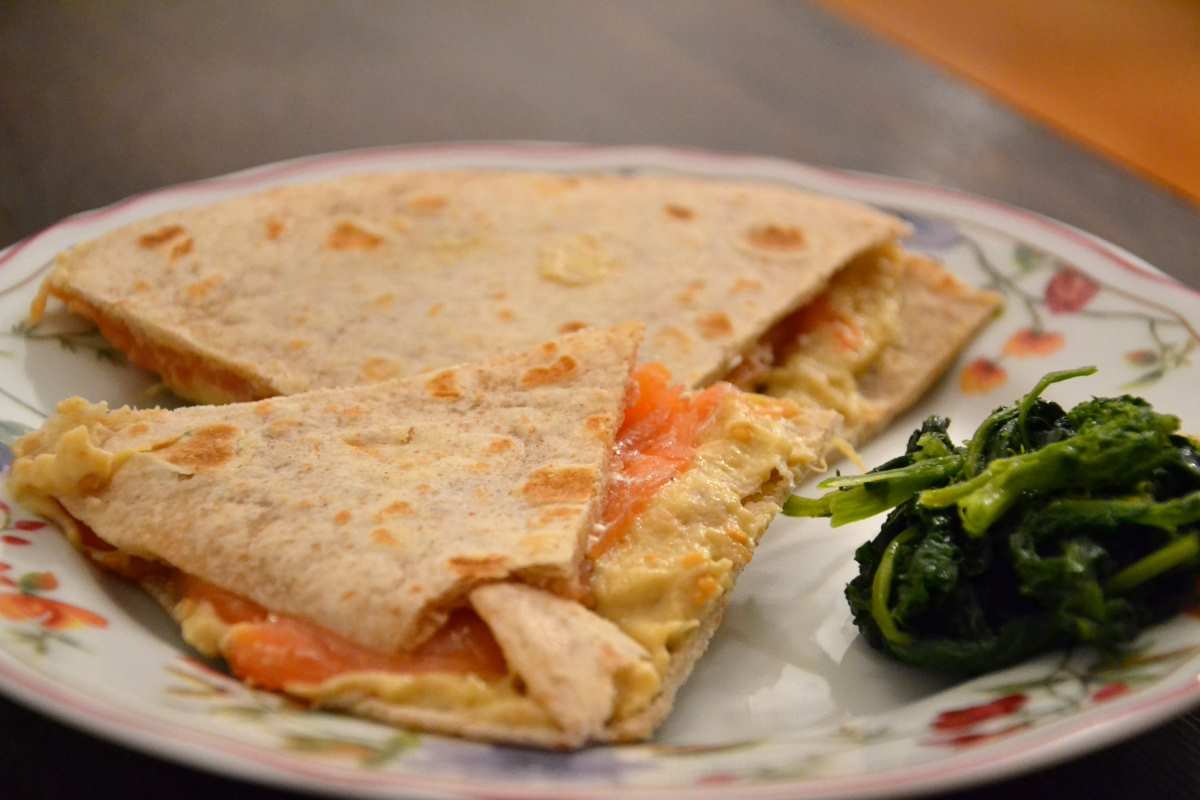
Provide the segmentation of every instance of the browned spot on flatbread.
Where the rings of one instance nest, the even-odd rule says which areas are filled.
[[[444,303],[437,303],[430,306],[427,313],[429,317],[435,317],[441,314],[445,307]]]
[[[194,248],[194,240],[190,237],[172,246],[170,253],[170,259],[174,261],[192,252]]]
[[[503,308],[497,312],[498,319],[503,322],[511,322],[516,318],[514,313],[511,309]]]
[[[452,370],[447,370],[437,374],[426,383],[426,387],[431,395],[438,398],[451,400],[461,398],[462,394],[457,385],[456,373]]]
[[[184,233],[185,229],[179,225],[169,225],[155,231],[143,235],[139,238],[138,242],[141,247],[148,249],[152,249],[157,247]]]
[[[342,510],[335,515],[334,520],[335,524],[341,526],[347,524],[351,518],[351,512],[347,510]]]
[[[401,516],[409,516],[414,513],[414,509],[409,503],[402,501],[395,501],[385,507],[375,514],[374,519],[376,523],[381,523],[386,519],[390,517]]]
[[[543,527],[558,522],[576,517],[580,513],[578,509],[573,507],[569,507],[555,506],[541,511],[535,521],[535,527]]]
[[[222,276],[217,275],[213,275],[191,284],[186,287],[185,291],[189,300],[201,300],[211,291],[219,286],[224,280]]]
[[[432,485],[423,483],[418,485],[417,485],[416,489],[419,494],[426,495],[430,494],[432,491]]]
[[[383,238],[348,221],[344,221],[337,224],[330,233],[326,241],[326,248],[336,251],[370,251],[383,243]]]
[[[310,346],[311,342],[303,339],[292,339],[287,344],[287,348],[289,351],[296,352],[305,349]]]
[[[137,280],[132,286],[132,290],[135,292],[142,292],[146,291],[150,289],[150,284],[143,280]]]
[[[372,299],[369,303],[369,307],[374,310],[386,310],[391,308],[394,304],[397,296],[391,292],[387,292],[379,295]]]
[[[802,229],[794,226],[771,224],[765,224],[751,228],[746,232],[745,237],[749,244],[758,248],[774,251],[793,251],[803,248],[806,243],[806,237]]]
[[[271,439],[277,439],[285,436],[302,425],[298,419],[281,419],[270,422],[263,433],[265,437]]]
[[[335,404],[328,404],[323,410],[336,416],[339,423],[355,419],[362,416],[365,412],[362,406],[356,405],[351,405],[339,406]]]
[[[577,321],[570,321],[560,325],[559,330],[560,333],[567,334],[583,330],[589,327],[588,323]]]
[[[133,435],[140,435],[146,433],[149,429],[145,423],[137,423],[129,428],[129,433]]]
[[[702,337],[710,340],[730,336],[733,332],[732,324],[728,316],[722,312],[714,312],[700,318],[697,322],[697,327]]]
[[[596,476],[593,470],[583,467],[573,467],[557,468],[548,467],[536,470],[532,473],[520,491],[531,505],[545,505],[553,503],[584,502],[592,497]]]
[[[512,448],[513,444],[511,440],[504,438],[494,440],[486,449],[487,454],[497,454],[502,453]]]
[[[567,379],[575,372],[577,365],[575,359],[568,355],[563,355],[552,364],[546,367],[534,367],[525,372],[521,379],[521,385],[525,388],[531,388],[560,382]]]
[[[217,424],[199,428],[185,435],[169,447],[158,452],[168,462],[175,465],[196,470],[203,470],[217,467],[233,458],[236,452],[235,445],[239,431],[236,427],[226,424]]]
[[[271,241],[275,241],[279,239],[283,232],[285,227],[281,220],[274,218],[269,218],[265,223],[266,238]]]
[[[373,541],[379,544],[387,546],[396,546],[398,542],[391,532],[384,528],[378,528],[372,531],[370,535]]]
[[[695,305],[698,293],[704,288],[705,282],[701,280],[694,280],[676,298],[681,305],[688,306]]]
[[[585,418],[585,427],[589,432],[602,440],[607,437],[612,421],[608,414],[597,414]]]
[[[409,210],[415,213],[422,214],[432,214],[437,213],[445,209],[448,204],[448,199],[440,195],[423,195],[412,198],[408,204]]]
[[[494,299],[498,301],[502,301],[508,299],[508,294],[505,290],[500,290],[495,292],[490,296]]]
[[[254,405],[254,413],[261,418],[265,418],[270,415],[273,409],[272,405],[268,400]]]
[[[685,221],[695,218],[695,212],[691,209],[682,205],[672,203],[664,206],[664,210],[667,215],[675,219]]]
[[[375,446],[373,442],[369,441],[360,434],[353,434],[348,436],[343,437],[343,442],[361,453],[377,460],[383,460],[383,456]]]
[[[463,556],[450,557],[448,565],[463,578],[499,578],[507,575],[507,557],[502,555],[478,556],[477,557]]]
[[[731,292],[736,293],[761,290],[763,286],[761,282],[755,279],[739,278],[734,284]]]
[[[365,382],[377,382],[396,377],[400,374],[401,368],[398,363],[389,359],[378,357],[372,357],[365,360],[360,368],[360,378]]]
[[[657,345],[666,349],[672,349],[683,352],[690,352],[692,345],[692,340],[687,333],[675,326],[666,326],[653,335]]]

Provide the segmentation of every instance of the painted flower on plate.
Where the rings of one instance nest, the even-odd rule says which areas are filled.
[[[984,357],[975,359],[966,366],[960,376],[960,389],[966,394],[982,394],[992,391],[1005,383],[1007,379],[1007,374],[1004,368],[991,359]]]
[[[999,717],[1010,715],[1022,709],[1028,703],[1028,696],[1022,693],[1013,693],[986,703],[941,712],[932,723],[933,728],[940,731],[950,731],[973,727],[983,722]]]
[[[1062,333],[1025,328],[1013,334],[1006,343],[1004,347],[1004,354],[1017,357],[1045,357],[1051,355],[1065,347],[1065,338]]]
[[[1120,682],[1114,682],[1106,685],[1097,690],[1092,696],[1093,702],[1104,702],[1125,695],[1130,691],[1130,687],[1126,683]]]
[[[1047,308],[1054,313],[1073,313],[1082,310],[1095,296],[1099,291],[1100,287],[1093,279],[1078,270],[1069,267],[1058,270],[1048,283],[1045,289],[1044,297]]]
[[[60,584],[52,572],[27,572],[15,581],[6,575],[0,576],[2,585],[18,589],[20,591],[0,593],[0,618],[15,622],[36,622],[44,629],[58,631],[87,627],[105,628],[108,624],[105,618],[88,610],[63,602],[40,596],[41,592],[54,591]],[[11,569],[6,563],[0,572],[7,572]]]

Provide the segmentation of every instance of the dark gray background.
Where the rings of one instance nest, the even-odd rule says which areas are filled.
[[[731,2],[459,2],[68,2],[0,0],[0,245],[8,244],[62,217],[144,190],[294,156],[352,147],[426,141],[511,138],[694,146],[772,155],[917,179],[980,193],[1060,218],[1120,244],[1194,286],[1200,286],[1200,217],[1194,207],[1028,120],[977,90],[805,2]],[[90,796],[99,788],[140,796],[206,799],[229,791],[240,797],[281,797],[150,759],[98,741],[0,699],[0,778],[6,797]],[[1036,775],[961,795],[976,800],[1011,796],[1192,798],[1200,794],[1198,718],[1189,717],[1096,755]]]

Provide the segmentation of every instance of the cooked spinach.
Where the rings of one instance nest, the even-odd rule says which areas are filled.
[[[783,512],[793,516],[829,517],[834,527],[889,511],[878,535],[855,552],[860,572],[845,589],[855,623],[871,645],[909,664],[964,676],[1003,667],[1049,649],[1083,643],[1110,650],[1132,640],[1144,626],[1170,616],[1193,597],[1200,570],[1200,454],[1196,442],[1178,433],[1179,421],[1137,397],[1094,398],[1067,410],[1040,396],[1053,383],[1094,373],[1093,367],[1048,374],[1017,403],[996,409],[961,446],[949,438],[947,418],[932,416],[909,438],[905,453],[860,476],[830,478],[818,486],[831,490],[819,498],[790,497]]]

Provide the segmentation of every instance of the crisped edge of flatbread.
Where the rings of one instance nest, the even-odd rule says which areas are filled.
[[[576,750],[581,744],[568,733],[559,729],[512,726],[473,719],[469,711],[447,711],[400,705],[376,698],[357,699],[324,703],[325,708],[337,709],[350,714],[396,726],[481,741],[562,750]]]
[[[885,348],[870,368],[859,377],[859,389],[863,397],[877,405],[881,412],[878,417],[848,432],[848,438],[855,444],[860,444],[873,437],[916,403],[944,374],[954,361],[1002,306],[1003,298],[994,292],[976,289],[964,283],[935,261],[914,253],[902,251],[904,274],[901,280],[901,291],[906,297],[899,321],[900,336]],[[942,308],[953,308],[955,319],[962,323],[959,336],[911,336],[911,330],[926,319],[920,308],[910,306],[911,298],[925,300]]]

